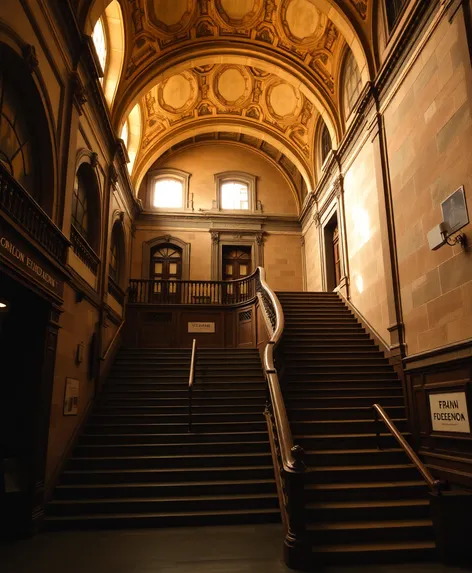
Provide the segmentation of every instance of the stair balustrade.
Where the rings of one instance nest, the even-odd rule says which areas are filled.
[[[274,460],[277,460],[276,475],[284,523],[286,528],[285,545],[285,562],[292,567],[297,567],[305,562],[304,481],[303,475],[306,468],[304,461],[304,450],[294,443],[282,393],[278,374],[274,361],[274,353],[280,341],[284,327],[284,316],[282,307],[275,293],[271,290],[266,281],[265,270],[260,266],[256,278],[256,291],[261,309],[266,319],[266,324],[271,326],[270,338],[265,348],[263,362],[268,388],[268,394],[265,414],[269,429]]]
[[[128,293],[128,302],[134,304],[162,304],[233,305],[244,304],[256,299],[256,278],[259,271],[257,270],[245,278],[229,281],[208,281],[184,280],[130,279]]]

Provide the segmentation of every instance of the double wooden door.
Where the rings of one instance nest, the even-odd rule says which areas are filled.
[[[157,246],[151,253],[151,279],[153,279],[151,296],[151,300],[157,303],[178,302],[180,297],[180,287],[178,281],[180,281],[182,276],[182,250],[171,243]]]
[[[236,247],[230,246],[223,248],[223,270],[222,277],[224,281],[233,281],[244,278],[251,274],[252,270],[251,251],[251,247]],[[226,284],[224,295],[227,303],[243,301],[248,292],[248,284],[243,281],[232,284]]]

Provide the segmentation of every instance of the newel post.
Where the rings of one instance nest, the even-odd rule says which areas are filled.
[[[304,473],[305,465],[303,461],[304,451],[300,446],[294,445],[291,451],[296,462],[292,471],[284,470],[287,501],[288,527],[284,542],[284,560],[288,567],[298,570],[305,570],[310,564],[310,548],[306,538],[304,496]]]

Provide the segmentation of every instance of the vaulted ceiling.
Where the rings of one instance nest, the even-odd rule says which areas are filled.
[[[124,23],[126,44],[123,68],[113,110],[113,121],[118,132],[134,106],[139,103],[141,108],[142,128],[141,142],[131,176],[137,188],[148,169],[161,155],[174,146],[203,134],[232,133],[262,141],[280,153],[302,176],[309,191],[315,184],[315,132],[321,116],[328,127],[335,148],[342,134],[343,122],[340,112],[340,73],[342,60],[348,47],[352,50],[364,82],[371,78],[373,65],[368,39],[372,7],[371,1],[339,0],[120,0]],[[78,13],[88,34],[110,0],[79,0]]]

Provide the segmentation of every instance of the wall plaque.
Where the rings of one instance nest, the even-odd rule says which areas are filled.
[[[443,220],[447,225],[449,234],[452,234],[468,224],[469,220],[464,190],[464,187],[460,187],[445,200],[441,205],[443,216]]]
[[[437,431],[461,433],[470,433],[470,427],[466,396],[466,392],[449,392],[447,393],[433,393],[429,394],[432,427],[433,431]]]
[[[65,393],[64,398],[63,415],[67,416],[70,415],[78,415],[78,410],[79,390],[80,384],[79,380],[71,378],[66,378]]]
[[[188,322],[188,333],[215,333],[215,322]]]

